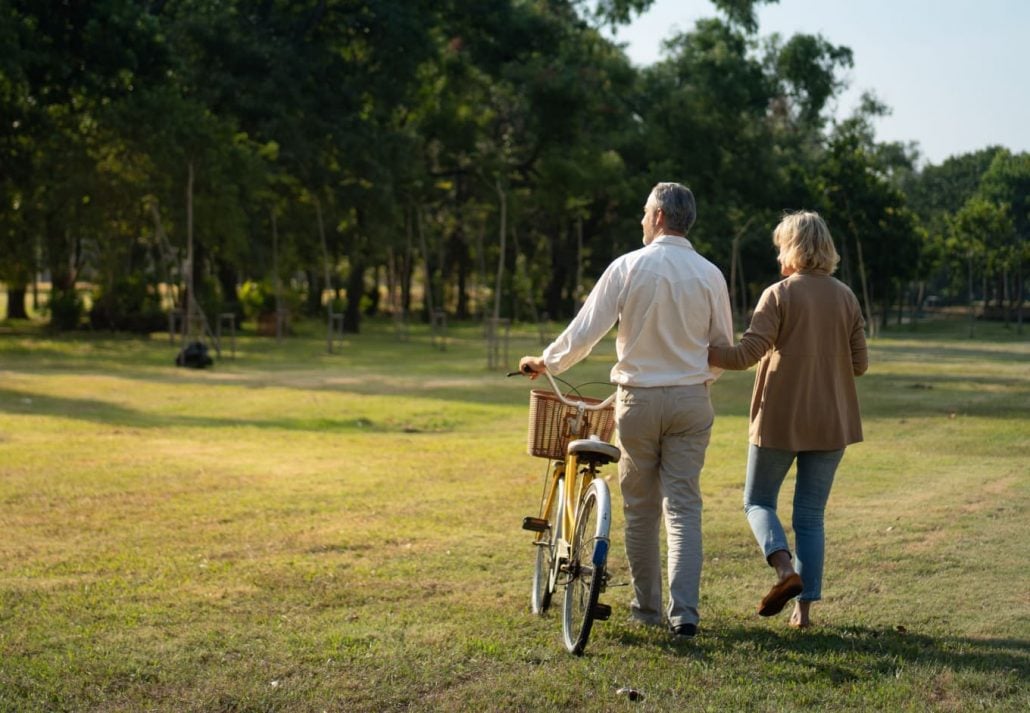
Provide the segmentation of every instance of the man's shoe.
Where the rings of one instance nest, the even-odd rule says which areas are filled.
[[[779,613],[792,598],[802,593],[803,589],[802,580],[798,574],[791,574],[773,586],[761,602],[758,609],[759,615],[765,617],[772,616]]]
[[[697,634],[697,625],[692,623],[685,623],[670,627],[670,632],[675,638],[688,639],[694,638]]]

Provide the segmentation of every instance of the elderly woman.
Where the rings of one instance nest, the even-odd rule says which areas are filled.
[[[865,372],[868,364],[862,313],[856,297],[846,285],[831,276],[840,261],[827,226],[818,213],[800,212],[785,216],[772,235],[784,279],[763,291],[750,325],[737,346],[710,346],[709,363],[725,369],[742,370],[758,363],[750,411],[749,448],[743,504],[751,529],[769,565],[775,569],[777,581],[759,605],[758,614],[769,617],[780,612],[792,598],[800,594],[789,623],[798,628],[810,626],[810,603],[820,600],[824,557],[824,511],[837,468],[847,445],[863,440],[855,378]],[[793,462],[797,463],[792,522],[796,540],[796,561],[792,557],[786,535],[776,513],[779,490]]]

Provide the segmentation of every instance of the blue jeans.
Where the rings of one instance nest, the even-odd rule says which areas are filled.
[[[783,550],[790,552],[785,532],[776,513],[779,490],[793,462],[797,460],[797,469],[792,522],[796,540],[796,569],[802,579],[803,589],[800,600],[815,601],[820,600],[824,558],[824,512],[837,468],[844,454],[844,449],[832,451],[789,451],[750,445],[749,449],[744,496],[744,509],[754,535],[766,558],[776,551]]]

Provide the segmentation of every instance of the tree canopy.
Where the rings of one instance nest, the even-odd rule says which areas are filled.
[[[841,276],[860,292],[870,321],[916,287],[958,297],[974,259],[983,299],[1021,296],[1028,227],[1028,157],[995,147],[920,168],[916,147],[876,142],[871,121],[887,109],[871,97],[847,120],[827,113],[854,59],[849,49],[819,35],[760,36],[756,9],[764,0],[714,0],[712,16],[665,42],[662,61],[637,69],[603,32],[646,10],[652,0],[498,0],[488,3],[418,0],[100,0],[90,3],[0,1],[0,276],[8,288],[8,317],[24,317],[25,291],[39,274],[49,276],[51,324],[74,328],[83,314],[82,284],[94,291],[89,319],[99,328],[160,328],[169,305],[181,304],[187,283],[207,310],[236,312],[268,310],[278,285],[293,309],[315,314],[338,303],[353,331],[366,313],[446,310],[459,316],[566,317],[613,256],[639,243],[639,210],[657,180],[683,181],[698,195],[699,219],[690,239],[727,272],[741,315],[776,274],[769,234],[783,211],[812,207],[825,213],[843,256]]]

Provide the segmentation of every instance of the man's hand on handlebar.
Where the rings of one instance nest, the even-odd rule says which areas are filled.
[[[525,356],[520,359],[519,366],[519,370],[524,374],[528,376],[531,380],[535,380],[538,376],[546,371],[546,366],[542,357]]]

